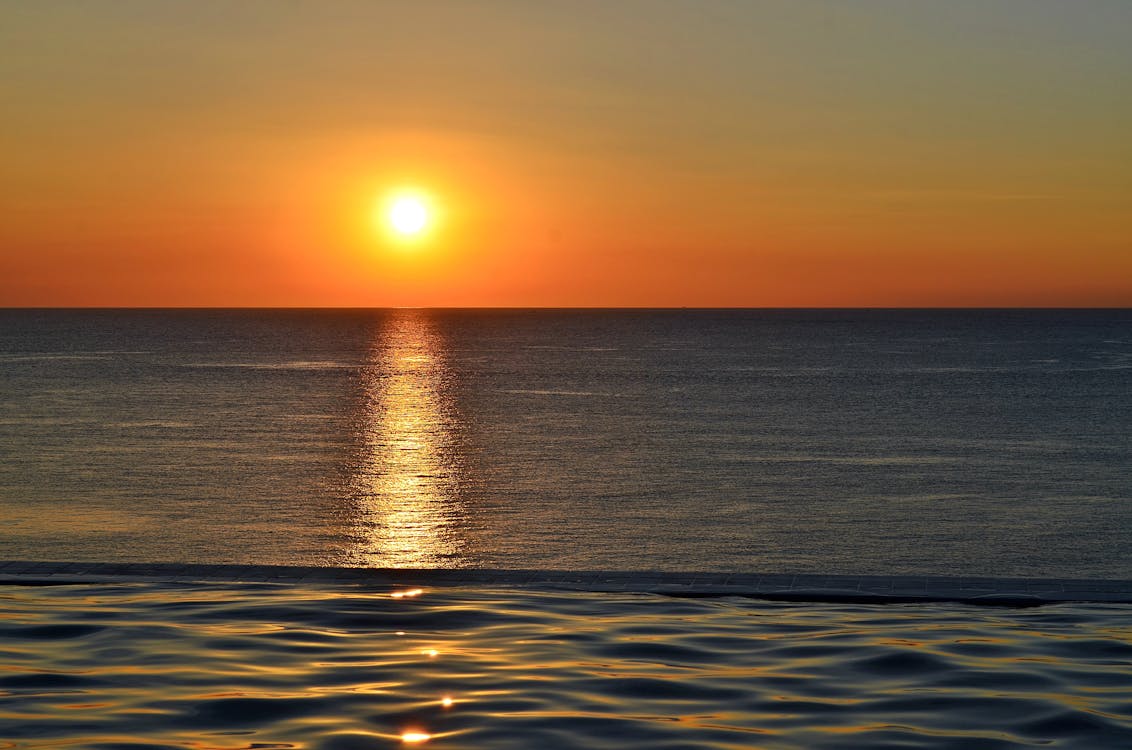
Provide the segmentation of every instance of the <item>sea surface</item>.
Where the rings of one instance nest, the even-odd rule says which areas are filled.
[[[634,310],[0,310],[0,558],[109,561],[163,561],[394,566],[1132,577],[1132,311]]]
[[[1105,750],[1132,747],[1132,609],[1127,605],[1057,605],[1020,610],[934,605],[865,606],[767,603],[741,599],[682,599],[650,595],[446,588],[406,591],[323,586],[248,584],[105,584],[50,587],[0,586],[0,745],[117,750],[139,748],[364,750],[412,745],[415,739],[437,748],[724,750],[1000,750],[1030,748]]]

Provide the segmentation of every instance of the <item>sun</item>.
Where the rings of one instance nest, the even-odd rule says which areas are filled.
[[[418,199],[410,197],[402,197],[394,201],[389,210],[389,220],[396,232],[406,235],[415,235],[424,230],[427,225],[429,218],[427,207]]]
[[[433,212],[426,196],[420,193],[402,191],[392,195],[383,203],[380,213],[381,221],[394,236],[404,239],[412,239],[420,237],[428,231],[434,222]]]

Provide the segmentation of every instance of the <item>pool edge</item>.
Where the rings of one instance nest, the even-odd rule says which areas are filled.
[[[742,596],[776,601],[868,603],[954,602],[994,606],[1031,606],[1061,602],[1132,603],[1132,581],[1122,580],[988,577],[984,576],[832,575],[821,574],[477,569],[409,569],[260,565],[221,565],[158,563],[113,563],[0,560],[0,585],[51,585],[117,582],[206,582],[348,584],[397,587],[411,586],[495,586],[599,592],[649,593],[686,597]]]

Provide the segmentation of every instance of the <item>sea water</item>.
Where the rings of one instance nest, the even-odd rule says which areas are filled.
[[[459,567],[569,568],[1132,577],[1132,311],[524,310],[0,310],[0,558]]]
[[[4,746],[119,750],[133,748],[375,750],[420,742],[434,748],[722,750],[906,750],[1113,749],[1132,746],[1132,628],[1129,605],[1060,605],[1018,610],[939,605],[778,604],[740,599],[678,599],[656,595],[447,588],[413,591],[306,585],[105,583],[79,586],[0,586],[0,740]]]

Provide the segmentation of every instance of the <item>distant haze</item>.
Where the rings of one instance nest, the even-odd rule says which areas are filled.
[[[784,2],[198,2],[7,2],[0,12],[0,306],[1132,306],[1132,3],[1120,1]],[[436,229],[414,245],[398,245],[377,228],[373,208],[387,191],[407,186],[425,191],[436,203]]]

